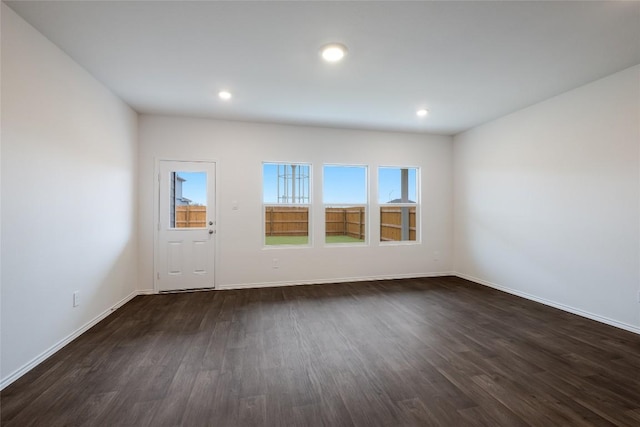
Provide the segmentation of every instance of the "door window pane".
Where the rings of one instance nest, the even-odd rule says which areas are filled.
[[[207,172],[193,172],[175,171],[171,172],[170,217],[170,223],[172,228],[202,228],[206,227],[207,212]]]

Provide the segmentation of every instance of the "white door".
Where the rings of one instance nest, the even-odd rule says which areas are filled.
[[[159,182],[158,205],[159,209],[158,213],[156,259],[156,290],[163,291],[210,288],[214,288],[215,212],[215,162],[160,161],[158,178]]]

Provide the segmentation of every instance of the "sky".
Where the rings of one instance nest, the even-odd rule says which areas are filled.
[[[329,204],[367,204],[367,199],[367,166],[325,166],[323,168],[323,188],[322,203]],[[378,202],[382,204],[401,197],[401,173],[399,168],[379,168],[379,189]],[[183,183],[183,196],[191,200],[193,204],[206,205],[206,172],[177,172],[179,176],[185,179]],[[277,165],[265,163],[263,169],[263,181],[264,203],[277,203]],[[409,167],[409,199],[416,202],[416,176],[417,170]],[[299,165],[297,169],[298,174],[302,171],[303,175],[310,176],[310,165]],[[308,196],[308,186],[306,192]]]
[[[330,166],[324,165],[323,170],[323,193],[321,197],[322,203],[329,204],[367,204],[367,166]],[[384,203],[401,197],[401,173],[399,168],[379,168],[379,203]],[[276,164],[265,163],[263,167],[263,185],[264,203],[277,203],[278,175]],[[409,167],[409,199],[416,202],[416,176],[417,170]],[[306,164],[302,169],[304,175],[309,175],[310,167]],[[308,195],[308,186],[306,191]]]
[[[206,172],[184,172],[180,171],[176,174],[186,180],[182,183],[182,196],[191,200],[193,204],[197,204],[206,206]]]
[[[401,170],[398,168],[379,168],[378,177],[379,175],[379,181],[378,202],[381,204],[386,203],[391,200],[400,199],[402,195],[401,192]],[[416,177],[417,169],[413,168],[409,168],[408,187],[408,199],[414,202],[417,202],[416,191]]]
[[[266,163],[263,166],[263,199],[265,203],[277,203],[278,195],[278,172],[277,167],[280,166],[280,174],[283,174],[286,166],[286,171],[289,176],[291,173],[291,169],[289,165]],[[311,169],[309,165],[297,165],[296,170],[296,176],[299,177],[304,176],[309,177]],[[304,194],[309,197],[309,185],[310,179],[305,179],[306,184]],[[289,182],[289,194],[291,194],[291,186]],[[309,200],[298,203],[309,203]]]

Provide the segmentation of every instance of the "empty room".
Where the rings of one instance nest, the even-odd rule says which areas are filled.
[[[640,1],[46,1],[1,1],[0,267],[0,425],[11,426],[640,426]]]

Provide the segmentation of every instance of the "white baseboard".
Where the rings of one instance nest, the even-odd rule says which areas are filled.
[[[453,272],[452,274],[458,277],[517,296],[546,305],[599,322],[638,334],[640,334],[640,327],[638,327],[606,317],[569,306],[556,302],[542,298],[517,290],[458,272]]]
[[[405,279],[431,277],[438,277],[456,275],[452,272],[446,272],[416,273],[373,276],[323,279],[317,279],[290,281],[268,282],[245,283],[224,285],[217,286],[216,289],[219,290],[246,289],[251,288],[276,287],[287,286],[310,285],[351,282],[384,280]]]
[[[112,313],[135,297],[140,294],[138,290],[133,292],[107,309],[72,333],[65,337],[21,367],[16,370],[0,381],[0,390],[2,390],[31,370],[85,332]]]

